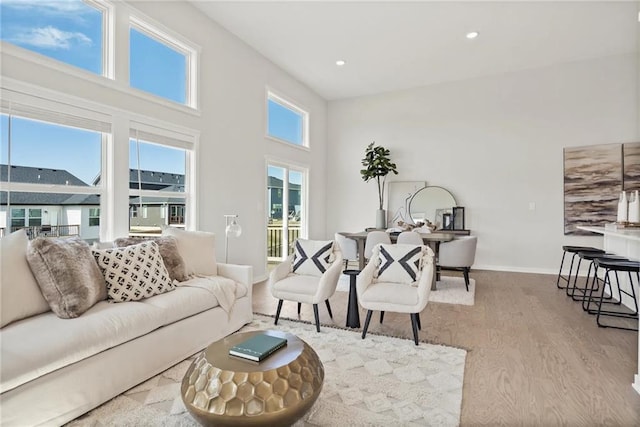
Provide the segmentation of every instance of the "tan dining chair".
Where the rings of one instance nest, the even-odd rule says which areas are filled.
[[[372,231],[368,233],[366,238],[365,245],[364,253],[365,259],[370,259],[374,248],[378,244],[391,244],[391,240],[389,235],[386,231]]]
[[[341,250],[344,261],[344,268],[346,269],[350,261],[358,262],[358,254],[357,243],[355,239],[348,238],[339,233],[335,233],[334,237],[336,242],[339,246]]]
[[[469,276],[470,268],[474,264],[477,242],[477,236],[462,236],[448,242],[441,243],[439,248],[438,263],[439,270],[451,270],[462,271],[465,279],[466,290],[468,291],[470,282]]]
[[[398,235],[396,243],[399,244],[408,244],[423,245],[423,240],[419,233],[412,231],[404,231]]]

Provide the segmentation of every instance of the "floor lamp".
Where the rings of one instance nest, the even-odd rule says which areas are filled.
[[[225,264],[228,260],[228,242],[229,236],[239,237],[242,233],[242,229],[237,220],[238,216],[236,213],[232,215],[224,215],[226,224],[225,233]]]

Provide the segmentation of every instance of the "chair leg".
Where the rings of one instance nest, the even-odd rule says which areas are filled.
[[[416,317],[418,329],[421,330],[421,324],[420,317],[420,313],[416,313]]]
[[[466,290],[468,293],[469,289],[470,280],[469,277],[469,267],[464,267],[463,273],[464,275]]]
[[[283,300],[279,300],[274,324],[277,325],[278,320],[280,315],[283,302]]]
[[[372,315],[373,311],[372,310],[368,310],[367,315],[365,321],[364,327],[363,328],[362,339],[364,339],[366,335]]]
[[[333,319],[332,312],[329,300],[327,300],[329,299],[325,300],[326,305],[330,318]]]
[[[297,304],[297,313],[299,317],[301,313],[301,304],[299,301]]]
[[[411,317],[412,325],[414,340],[416,346],[419,345],[418,338],[418,328],[417,321],[418,323],[417,317],[417,313],[411,313],[410,315]]]
[[[320,323],[319,319],[318,306],[317,304],[313,304],[314,315],[315,319],[316,327],[317,332],[320,332]]]
[[[381,311],[380,314],[380,324],[384,323],[383,322],[385,312],[383,311]]]

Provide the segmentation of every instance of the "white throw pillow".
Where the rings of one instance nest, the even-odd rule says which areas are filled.
[[[0,267],[1,271],[0,282],[0,328],[14,321],[46,312],[51,309],[42,294],[39,286],[28,265],[26,254],[28,246],[28,239],[24,228],[0,239]]]
[[[190,276],[198,275],[211,276],[217,275],[217,267],[215,251],[215,233],[199,231],[187,231],[171,227],[164,229],[162,236],[171,236],[177,239],[178,250],[185,264],[186,274]]]
[[[292,273],[321,277],[330,266],[333,261],[333,241],[318,241],[302,239],[297,239],[294,245],[294,256],[292,264]]]
[[[408,244],[397,244],[393,245],[385,244],[380,244],[375,248],[373,256],[377,258],[378,267],[376,273],[377,281],[410,284],[414,284],[419,280],[421,271],[423,258],[427,247]]]
[[[175,287],[171,281],[167,270],[160,254],[158,245],[152,240],[135,245],[118,248],[99,250],[93,250],[94,257],[104,275],[107,286],[108,298],[118,302],[134,301],[173,290]]]

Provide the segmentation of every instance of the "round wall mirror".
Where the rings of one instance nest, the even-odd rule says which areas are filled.
[[[427,220],[436,225],[437,229],[441,229],[443,225],[443,214],[452,212],[452,208],[457,206],[456,202],[452,194],[447,190],[441,187],[435,186],[427,186],[415,192],[410,201],[409,206],[409,210],[410,216],[414,223]]]

